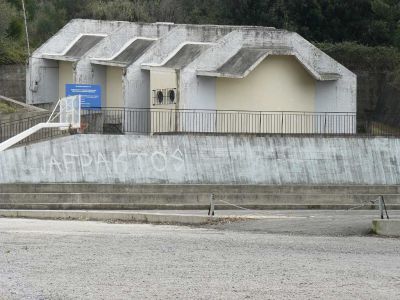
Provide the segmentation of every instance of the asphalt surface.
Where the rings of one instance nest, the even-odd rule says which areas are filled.
[[[338,234],[337,229],[329,230],[330,226],[347,220],[343,227],[365,223],[367,211],[352,222],[340,212],[318,231],[304,225],[308,221],[320,218],[310,216],[309,212],[294,213],[282,212],[286,214],[274,219],[219,224],[214,228],[203,228],[142,224],[110,224],[97,222],[32,220],[26,219],[0,219],[0,299],[318,299],[400,299],[400,239],[380,238],[356,230],[355,234]],[[297,228],[297,233],[291,234],[292,228]],[[282,213],[271,212],[274,216]]]

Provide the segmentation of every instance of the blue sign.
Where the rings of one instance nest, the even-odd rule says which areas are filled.
[[[66,84],[66,97],[71,96],[80,95],[81,97],[81,108],[84,109],[91,109],[95,108],[100,109],[101,107],[101,86],[99,85],[76,84]]]

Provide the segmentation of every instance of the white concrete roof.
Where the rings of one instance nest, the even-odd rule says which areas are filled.
[[[284,47],[268,47],[264,48],[248,47],[243,47],[218,68],[214,70],[198,70],[197,73],[200,76],[216,77],[235,78],[244,78],[260,64],[266,57],[273,55],[283,55],[294,56],[314,79],[321,81],[336,80],[340,78],[340,74],[334,73],[321,73],[314,66],[307,64],[308,63],[290,47]]]
[[[76,38],[69,44],[65,48],[63,52],[59,53],[43,53],[42,56],[44,58],[56,60],[76,61],[97,44],[107,35],[103,34],[96,34],[78,34]]]
[[[71,20],[55,37],[51,39],[42,47],[34,53],[35,57],[55,60],[78,61],[89,52],[90,63],[115,66],[127,68],[141,56],[146,56],[140,63],[142,69],[163,68],[177,69],[194,68],[198,76],[238,78],[244,78],[262,62],[268,55],[287,55],[294,56],[311,75],[315,79],[320,81],[337,80],[341,77],[338,63],[295,33],[268,27],[202,25],[170,24],[159,23],[149,24],[109,21],[83,20]],[[62,50],[55,42],[61,43],[64,34],[71,42],[63,42]],[[239,33],[231,36],[237,40],[230,44],[229,38],[231,32]],[[58,51],[45,51],[48,49],[58,49]],[[95,45],[96,51],[90,51]]]

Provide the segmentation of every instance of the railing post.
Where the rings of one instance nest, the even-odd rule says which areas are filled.
[[[168,132],[172,132],[173,131],[172,118],[172,109],[170,109],[169,112],[169,127]]]
[[[126,108],[124,107],[123,113],[123,117],[121,121],[122,125],[121,124],[122,128],[121,129],[123,134],[125,134],[126,126],[126,124],[125,123],[127,118],[126,117]]]
[[[215,110],[215,127],[213,131],[214,133],[218,133],[219,129],[218,131],[218,112],[219,111]]]

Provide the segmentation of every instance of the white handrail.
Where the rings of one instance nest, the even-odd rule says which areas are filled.
[[[21,141],[27,137],[44,128],[68,127],[71,125],[68,123],[52,123],[46,122],[48,123],[40,123],[24,131],[5,141],[1,143],[0,144],[0,152],[1,152],[16,144]]]
[[[59,99],[50,116],[47,122],[38,124],[16,135],[1,143],[0,144],[0,152],[5,150],[21,141],[27,137],[44,128],[58,128],[61,130],[65,130],[69,128],[80,128],[80,119],[81,97],[80,95]],[[52,121],[59,117],[59,123],[52,123]],[[73,114],[75,113],[74,108],[78,106],[77,116]],[[78,100],[77,104],[73,102],[74,100]],[[60,112],[56,112],[58,108],[60,108]],[[70,99],[71,102],[67,103]],[[66,115],[69,114],[69,116]],[[67,121],[68,119],[69,123]]]

